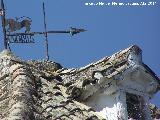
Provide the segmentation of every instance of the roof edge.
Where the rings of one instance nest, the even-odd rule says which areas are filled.
[[[118,54],[121,54],[123,57],[123,54],[133,52],[136,54],[143,52],[142,51],[138,45],[131,45],[131,46],[123,50],[121,50],[108,57],[109,56],[106,56],[96,62],[93,62],[83,67],[78,68],[64,69],[64,68],[58,71],[60,74],[67,74],[78,73],[83,71],[93,66],[95,66],[102,63],[103,62],[105,62],[109,60],[113,60],[118,59]],[[126,56],[126,60],[127,58],[129,56]]]

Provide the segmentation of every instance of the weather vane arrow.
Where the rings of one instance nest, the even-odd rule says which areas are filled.
[[[72,35],[72,36],[81,32],[84,32],[88,30],[83,29],[79,29],[71,27],[70,30],[62,31],[53,31],[39,32],[35,32],[21,33],[11,33],[6,35],[8,36],[12,36],[25,35],[33,35],[40,34],[38,35],[42,34],[44,34],[48,33],[46,34],[55,33],[68,33]]]

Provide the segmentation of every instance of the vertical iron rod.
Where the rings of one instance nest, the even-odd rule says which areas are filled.
[[[5,13],[4,4],[3,0],[1,0],[1,8],[3,12],[2,16],[1,14],[2,25],[4,37],[4,48],[7,49],[7,39],[6,35],[5,22],[6,22],[5,17]]]
[[[43,12],[44,22],[45,36],[45,42],[46,56],[46,60],[49,60],[48,45],[48,37],[47,32],[46,19],[45,8],[44,1],[43,3]]]

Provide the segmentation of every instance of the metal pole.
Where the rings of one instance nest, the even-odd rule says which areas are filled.
[[[44,19],[44,23],[45,35],[45,42],[46,56],[46,60],[49,60],[48,47],[48,39],[47,30],[46,21],[45,8],[44,1],[43,4],[43,13],[44,17],[43,15]]]
[[[1,0],[1,6],[3,13],[1,16],[2,24],[3,31],[4,37],[4,48],[7,49],[7,39],[6,35],[5,22],[6,22],[5,17],[5,13],[4,4],[3,0]]]
[[[43,35],[47,34],[47,35],[51,33],[58,33],[56,34],[63,33],[70,33],[70,31],[47,31],[45,32],[36,32],[22,33],[17,33],[7,34],[7,36],[11,36],[22,35],[36,35],[36,34],[38,35],[45,34]]]

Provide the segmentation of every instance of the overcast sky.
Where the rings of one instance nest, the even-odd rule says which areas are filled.
[[[94,62],[106,56],[109,56],[118,51],[126,48],[134,44],[138,45],[143,51],[143,61],[160,77],[160,53],[160,13],[160,3],[158,0],[152,1],[155,3],[150,3],[150,5],[146,5],[142,6],[141,4],[138,6],[127,5],[126,0],[115,0],[115,2],[124,2],[125,5],[121,6],[115,6],[107,3],[113,2],[113,0],[71,0],[67,1],[61,0],[46,0],[45,3],[46,10],[47,30],[67,30],[71,27],[83,28],[87,30],[87,32],[81,33],[74,36],[73,37],[68,34],[48,34],[49,46],[49,50],[50,60],[52,60],[61,63],[63,67],[71,68],[75,68],[84,66],[92,62]],[[24,16],[30,17],[32,20],[31,31],[44,31],[43,19],[42,6],[42,0],[4,0],[6,9],[6,18],[12,18]],[[44,35],[38,35],[34,37],[35,41],[35,44],[11,44],[11,48],[13,52],[17,55],[26,60],[33,59],[45,59],[44,39]],[[156,105],[160,106],[160,102],[158,103],[160,98],[160,94],[157,94],[153,101]],[[0,30],[0,50],[4,49],[3,48],[2,33],[2,27]],[[106,4],[102,6],[102,4],[96,6],[91,4],[94,1],[95,4],[100,2]],[[132,2],[137,2],[139,3],[143,0],[132,0]],[[148,0],[144,0],[144,4],[149,2]]]

